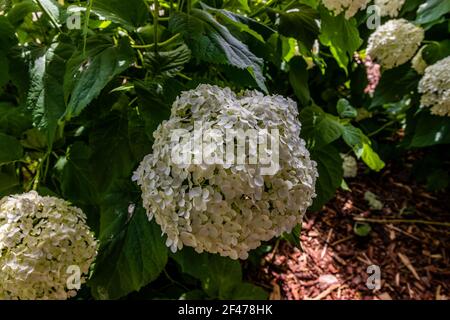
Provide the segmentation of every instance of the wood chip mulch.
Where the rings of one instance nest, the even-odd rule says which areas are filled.
[[[447,194],[432,194],[423,187],[414,183],[409,175],[389,164],[381,176],[360,173],[357,178],[346,180],[351,191],[339,190],[334,198],[319,212],[306,214],[300,238],[300,248],[283,240],[274,243],[273,250],[264,257],[259,273],[254,280],[270,290],[270,299],[291,299],[295,300],[310,299],[337,299],[434,299],[445,300],[450,298],[450,213]],[[376,219],[368,223],[372,229],[367,236],[359,236],[354,233],[355,218]],[[370,191],[377,195],[384,205],[382,210],[371,210],[364,198],[365,191]],[[380,266],[380,287],[370,289],[366,283],[375,284],[366,269],[372,265]],[[429,224],[437,221],[443,225]],[[402,220],[393,222],[389,219]]]

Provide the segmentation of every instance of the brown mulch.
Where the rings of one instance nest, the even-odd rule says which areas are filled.
[[[429,221],[450,222],[450,213],[447,194],[432,194],[423,187],[413,182],[407,171],[409,166],[407,164],[398,169],[388,165],[381,175],[364,174],[362,166],[358,178],[346,180],[352,192],[339,190],[334,198],[319,212],[307,214],[300,237],[302,246],[298,247],[282,240],[275,243],[273,250],[264,257],[260,273],[255,280],[271,290],[271,299],[407,299],[450,299],[450,227],[409,221],[410,219]],[[368,236],[357,236],[354,231],[355,218],[361,218],[381,220],[394,219],[409,220],[405,222],[390,223],[386,221],[369,223],[372,229]],[[381,288],[373,290],[368,288],[366,282],[369,275],[366,268],[370,265],[380,266],[381,276]],[[377,195],[384,204],[384,208],[379,211],[371,210],[364,198],[365,191],[370,191]]]

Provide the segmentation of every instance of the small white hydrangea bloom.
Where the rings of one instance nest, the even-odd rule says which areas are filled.
[[[378,198],[375,194],[370,191],[366,191],[364,195],[364,199],[368,202],[370,208],[374,210],[380,210],[382,209],[384,205]]]
[[[397,17],[405,2],[405,0],[375,0],[374,4],[379,7],[380,11],[380,15],[383,17],[385,16],[389,16],[392,18]]]
[[[364,10],[367,6],[370,0],[322,0],[323,5],[329,10],[333,12],[336,16],[345,11],[345,18],[348,19],[352,18],[359,10]]]
[[[41,197],[34,191],[23,194],[4,197],[0,201],[0,299],[19,299],[23,300],[34,299],[66,299],[77,294],[75,290],[68,290],[67,285],[68,278],[71,274],[66,273],[70,265],[79,267],[81,277],[79,283],[83,283],[90,266],[97,254],[97,242],[86,224],[86,217],[80,209],[70,206],[68,202],[54,197]]]
[[[315,162],[311,160],[304,141],[299,137],[301,128],[295,101],[278,96],[267,96],[255,91],[248,91],[239,97],[229,89],[208,85],[200,85],[194,90],[183,92],[173,104],[170,119],[162,123],[154,133],[153,153],[144,158],[132,178],[141,186],[143,203],[150,220],[153,216],[167,238],[166,244],[174,252],[188,245],[200,253],[204,251],[236,259],[246,259],[250,250],[258,247],[261,243],[291,230],[302,221],[303,215],[315,196],[315,183],[318,175]],[[171,157],[171,151],[186,150],[186,141],[170,139],[174,129],[185,129],[190,133],[194,132],[194,124],[197,120],[203,122],[203,133],[216,140],[216,150],[235,139],[227,137],[226,129],[243,130],[253,129],[266,130],[270,133],[272,129],[279,129],[279,169],[274,175],[261,175],[262,165],[238,162],[177,164]],[[250,143],[248,152],[253,155],[256,150]],[[263,149],[264,154],[270,152],[269,148]]]
[[[366,53],[376,62],[380,64],[386,69],[391,69],[405,63],[411,59],[417,51],[424,38],[424,31],[422,28],[418,27],[404,19],[396,19],[394,20],[390,20],[376,29],[369,38]]]
[[[417,53],[411,61],[413,69],[419,74],[423,74],[428,65],[427,64],[425,60],[423,58],[422,54],[425,47],[422,47]]]
[[[344,178],[353,178],[357,176],[358,168],[356,159],[353,156],[344,154],[340,154],[343,161],[342,168],[343,166],[343,174]]]
[[[431,113],[440,116],[450,116],[450,56],[439,61],[425,69],[424,75],[419,83],[418,91],[422,94],[421,100],[421,104],[426,107],[431,107]]]

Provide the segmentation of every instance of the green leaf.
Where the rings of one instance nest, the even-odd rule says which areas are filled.
[[[216,9],[208,6],[201,2],[202,7],[208,11],[215,15],[219,22],[225,25],[233,27],[241,33],[245,32],[253,37],[259,41],[265,44],[265,41],[261,34],[251,28],[249,24],[257,24],[258,22],[254,20],[244,16],[222,9]]]
[[[192,52],[194,57],[202,61],[218,64],[228,64],[238,68],[247,70],[252,76],[259,87],[266,92],[265,80],[262,72],[263,60],[257,57],[250,51],[246,45],[232,35],[226,27],[218,23],[210,13],[197,9],[192,9],[190,15],[183,13],[179,13],[173,14],[169,21],[169,29],[174,33],[181,33]]]
[[[340,98],[337,104],[337,111],[340,117],[345,118],[356,118],[358,113],[358,111],[352,106],[348,100],[342,98],[341,100]]]
[[[410,64],[405,64],[395,68],[385,71],[377,87],[371,104],[369,110],[373,108],[387,103],[396,102],[402,99],[407,94],[413,92],[417,89],[418,83],[420,76],[411,68]]]
[[[305,53],[310,52],[316,39],[318,38],[320,30],[319,25],[316,20],[319,20],[319,13],[314,9],[308,6],[299,4],[288,12],[276,11],[279,21],[278,30],[281,35],[297,39],[303,47]]]
[[[34,125],[41,130],[45,131],[50,146],[53,143],[59,120],[66,110],[65,105],[63,91],[63,78],[66,61],[73,51],[73,46],[60,42],[55,42],[50,47],[29,52],[31,62],[29,67],[30,77],[30,86],[27,98],[27,107],[32,113]]]
[[[290,233],[284,233],[282,236],[283,238],[293,245],[297,247],[300,247],[300,242],[301,228],[301,224],[299,224],[295,226]]]
[[[302,106],[308,106],[311,100],[308,82],[308,74],[307,67],[306,63],[303,58],[296,56],[291,59],[289,63],[290,67],[289,76],[289,80],[295,94],[299,101]]]
[[[309,210],[313,211],[317,211],[321,209],[323,205],[327,203],[334,196],[337,189],[341,184],[343,177],[342,159],[337,149],[330,145],[316,150],[311,153],[311,157],[317,162],[317,167],[319,175],[316,184],[316,190],[317,196]]]
[[[0,133],[0,165],[2,165],[16,161],[21,159],[23,154],[23,150],[22,146],[19,141],[15,138],[6,134]]]
[[[36,0],[39,5],[42,9],[48,16],[52,22],[56,27],[61,27],[64,22],[63,19],[62,9],[60,4],[55,0]]]
[[[86,58],[80,52],[76,52],[68,62],[68,69],[65,76],[64,93],[66,98],[70,97],[65,115],[66,120],[71,118],[80,114],[93,99],[97,97],[105,86],[116,76],[128,68],[134,62],[134,54],[127,41],[121,41],[118,46],[105,46],[89,51]]]
[[[31,127],[31,118],[25,107],[17,107],[13,105],[8,103],[0,102],[0,131],[18,137],[27,129]]]
[[[149,139],[153,142],[153,133],[162,121],[170,118],[170,108],[171,102],[167,99],[170,93],[168,91],[171,86],[167,84],[163,87],[163,91],[159,90],[160,86],[159,84],[154,82],[150,83],[146,83],[142,81],[135,81],[135,88],[138,98],[139,108],[139,113],[145,123],[145,131]]]
[[[98,299],[117,299],[123,297],[132,292],[137,291],[149,283],[157,278],[164,268],[167,262],[167,249],[161,236],[161,231],[158,225],[154,221],[149,222],[143,208],[139,205],[132,214],[130,219],[128,205],[125,201],[121,214],[118,218],[117,225],[124,225],[124,227],[115,234],[110,234],[111,238],[103,239],[99,254],[97,258],[94,273],[89,283],[93,296]]]
[[[426,45],[423,50],[422,53],[422,58],[426,61],[427,65],[431,65],[444,58],[445,58],[450,55],[450,40],[443,40],[445,41],[438,42],[434,42]]]
[[[437,20],[441,17],[450,12],[450,2],[445,0],[428,0],[420,6],[417,13],[416,23],[422,24],[426,24]]]
[[[145,65],[149,72],[155,77],[159,76],[166,77],[173,77],[182,70],[185,64],[190,60],[191,56],[191,52],[187,46],[187,45],[183,43],[176,48],[172,50],[164,51],[159,51],[156,53],[152,51],[144,53],[144,59]]]
[[[89,137],[89,145],[92,149],[91,165],[99,187],[104,191],[108,190],[114,182],[120,179],[130,178],[133,170],[136,164],[130,144],[128,133],[128,120],[127,115],[116,112],[111,112],[106,118],[102,118],[96,125]]]
[[[365,237],[369,235],[372,229],[370,225],[366,223],[362,223],[356,222],[353,229],[355,234],[358,236],[363,237]]]
[[[108,20],[112,21],[129,30],[132,30],[144,24],[148,17],[149,8],[148,8],[143,0],[129,0],[125,1],[121,0],[94,0],[92,7],[92,12]]]
[[[13,46],[17,41],[16,37],[15,36],[15,31],[14,27],[10,22],[5,16],[0,16],[0,48],[5,52]]]
[[[37,6],[34,2],[30,0],[26,0],[15,4],[14,5],[7,13],[7,17],[12,25],[16,27],[17,27],[21,24],[23,20],[28,14],[32,12],[37,11],[38,7]]]
[[[203,290],[207,293],[210,298],[227,299],[258,299],[265,298],[266,294],[261,288],[248,284],[242,282],[242,273],[240,264],[238,261],[223,257],[216,254],[210,254],[206,253],[198,254],[191,248],[187,247],[173,255],[174,260],[180,265],[182,272],[187,274],[201,281]]]
[[[421,112],[417,117],[417,124],[413,130],[413,137],[409,147],[425,147],[429,146],[442,144],[446,144],[450,143],[450,118],[446,117],[436,116],[432,115],[427,112]],[[407,128],[408,132],[413,128]]]
[[[349,124],[344,125],[343,138],[347,145],[351,147],[357,157],[362,159],[368,167],[375,171],[379,171],[384,168],[385,164],[380,158],[376,152],[372,149],[370,140],[360,129],[353,126]]]
[[[341,137],[343,130],[343,125],[340,123],[338,118],[330,114],[326,113],[320,108],[316,106],[311,106],[303,109],[300,113],[300,118],[302,125],[302,130],[301,135],[308,143],[311,148],[320,148],[331,143]]]
[[[8,82],[10,78],[9,71],[9,62],[7,56],[4,52],[0,52],[0,70],[2,70],[2,72],[0,74],[0,94],[2,91],[2,87],[6,85]]]
[[[335,16],[329,11],[321,7],[320,13],[321,19],[321,33],[319,37],[322,44],[329,47],[332,54],[338,63],[340,67],[344,69],[347,74],[347,67],[355,51],[361,46],[362,42],[360,38],[356,20],[353,18],[346,20],[343,14]]]
[[[360,152],[360,156],[364,163],[371,169],[378,172],[384,168],[385,164],[378,155],[372,148],[370,144],[366,142],[367,143],[364,143],[361,151]]]
[[[9,195],[22,192],[18,176],[17,175],[15,166],[12,164],[10,165],[5,165],[0,167],[0,198]]]
[[[63,196],[67,199],[86,205],[96,203],[98,202],[98,195],[97,186],[95,183],[95,177],[93,169],[92,171],[91,161],[92,149],[82,142],[77,142],[70,146],[65,156],[59,159],[55,168],[61,172],[60,183]]]
[[[262,288],[250,283],[241,283],[234,289],[231,298],[233,300],[266,300],[268,297],[268,293],[263,289]]]

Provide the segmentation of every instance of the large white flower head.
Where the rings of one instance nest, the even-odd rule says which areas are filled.
[[[405,2],[405,0],[375,0],[374,4],[380,9],[380,15],[384,17],[384,16],[397,17]]]
[[[380,64],[386,69],[391,69],[409,61],[417,51],[424,38],[424,31],[422,28],[418,27],[404,19],[389,20],[389,21],[377,28],[375,32],[370,35],[368,42],[368,46],[366,52],[374,61]]]
[[[194,90],[183,92],[174,102],[170,119],[162,123],[154,133],[153,154],[146,155],[133,177],[142,189],[143,203],[150,219],[154,217],[167,237],[167,244],[173,252],[189,245],[200,253],[204,251],[236,259],[247,259],[249,250],[259,247],[261,242],[290,231],[302,220],[303,215],[315,196],[315,183],[317,176],[316,163],[311,160],[304,141],[299,136],[301,127],[295,102],[280,96],[267,96],[255,91],[247,91],[239,97],[229,89],[208,85],[200,85]],[[187,147],[188,139],[183,142],[170,138],[174,129],[183,129],[195,136],[195,124],[199,122],[203,123],[203,135],[214,141],[205,147],[217,155],[231,144],[232,156],[236,151],[238,136],[228,136],[229,130],[255,130],[269,134],[268,141],[273,141],[277,129],[279,141],[278,171],[263,176],[262,171],[267,166],[259,163],[241,163],[237,161],[215,161],[211,164],[204,163],[178,164],[170,154],[177,150],[191,150]],[[256,146],[249,142],[247,146],[249,157],[257,153]],[[267,146],[261,150],[267,155],[272,151]],[[194,157],[196,150],[187,152]]]
[[[70,274],[70,266],[78,267],[81,274],[80,283],[84,282],[84,278],[97,253],[97,242],[86,224],[86,217],[80,209],[71,206],[66,201],[53,197],[41,197],[34,191],[23,194],[4,197],[0,201],[0,299],[66,299],[75,295],[76,291],[67,289],[68,278]]]
[[[435,115],[444,116],[450,116],[450,56],[449,56],[426,68],[424,75],[419,83],[418,91],[422,94],[421,101],[422,106],[431,107],[431,113]]]
[[[333,12],[336,16],[345,11],[345,18],[348,19],[352,18],[359,10],[364,10],[370,1],[371,0],[322,0],[323,5],[329,10]]]

